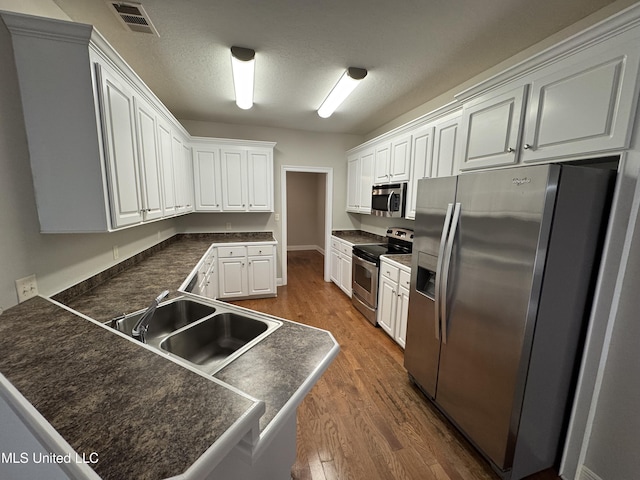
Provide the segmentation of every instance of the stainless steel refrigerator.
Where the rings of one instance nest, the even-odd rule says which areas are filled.
[[[463,174],[459,176],[420,180],[418,188],[405,362],[410,377],[482,454],[503,478],[514,480],[553,466],[561,444],[583,335],[588,316],[601,243],[608,213],[614,175],[611,171],[577,166],[539,165]]]

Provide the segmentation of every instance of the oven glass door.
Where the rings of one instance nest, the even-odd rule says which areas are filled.
[[[376,308],[377,302],[378,274],[378,268],[376,264],[363,259],[354,255],[352,259],[352,272],[353,292],[357,294],[359,298],[372,308]]]

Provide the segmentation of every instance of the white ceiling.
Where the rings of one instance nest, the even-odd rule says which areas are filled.
[[[74,21],[93,24],[100,31],[177,118],[235,124],[268,126],[327,132],[366,134],[404,113],[420,105],[612,2],[608,0],[219,0],[142,0],[143,5],[161,37],[127,31],[104,0],[53,0]],[[246,111],[235,106],[229,48],[234,45],[256,49],[255,107]],[[328,120],[318,117],[316,110],[344,70],[350,66],[367,68],[370,74],[346,101]]]

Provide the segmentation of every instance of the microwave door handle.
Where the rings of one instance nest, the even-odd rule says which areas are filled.
[[[441,312],[442,343],[447,344],[448,317],[447,306],[447,298],[449,275],[451,260],[453,253],[453,248],[459,224],[461,207],[461,203],[456,203],[451,224],[451,228],[447,242],[445,253],[445,264],[443,267],[443,279],[441,293]]]
[[[440,322],[441,324],[440,315],[441,311],[440,304],[440,299],[442,268],[447,237],[449,231],[454,204],[449,202],[447,209],[444,222],[440,243],[436,268],[435,289],[435,336],[437,340],[440,340]]]
[[[390,192],[388,196],[387,205],[387,212],[391,212],[391,199],[392,201],[393,192]]]

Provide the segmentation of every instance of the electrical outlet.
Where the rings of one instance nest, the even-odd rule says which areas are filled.
[[[228,222],[226,224],[226,230],[231,230],[232,226],[231,228],[231,224],[232,223]]]
[[[280,221],[280,215],[279,213],[275,213],[275,220],[276,222]]]
[[[16,289],[18,296],[19,304],[30,298],[34,297],[38,295],[38,291],[35,273],[34,275],[15,280],[16,285]]]
[[[113,247],[113,256],[114,260],[117,260],[119,257],[119,252],[118,247],[119,246],[115,245]]]

